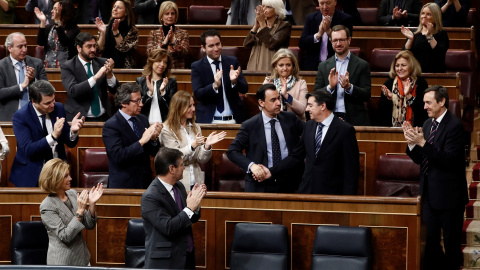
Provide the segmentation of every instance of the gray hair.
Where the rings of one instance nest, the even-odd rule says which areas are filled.
[[[283,1],[281,0],[263,0],[262,3],[262,5],[269,6],[273,7],[275,10],[275,12],[279,19],[282,20],[285,18],[286,14],[285,5]]]
[[[118,108],[122,108],[122,104],[127,104],[129,103],[131,98],[131,94],[136,92],[140,92],[141,88],[136,83],[130,82],[132,83],[125,83],[120,86],[117,90],[117,92],[115,95],[115,106]]]
[[[13,38],[15,35],[19,35],[24,37],[25,39],[25,35],[23,33],[19,32],[14,32],[10,34],[9,34],[6,39],[5,42],[5,47],[7,50],[9,46],[12,47],[13,45]]]
[[[34,103],[39,103],[42,101],[42,97],[45,96],[51,96],[55,93],[55,89],[51,83],[45,80],[39,80],[32,83],[29,87],[29,96],[30,100],[36,102]]]

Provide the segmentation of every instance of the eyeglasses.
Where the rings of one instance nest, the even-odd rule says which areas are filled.
[[[346,39],[337,39],[331,40],[331,43],[335,43],[333,44],[338,43],[343,43],[348,39],[344,38]]]
[[[129,100],[130,102],[137,103],[139,106],[142,102],[142,100],[140,99],[136,100]]]

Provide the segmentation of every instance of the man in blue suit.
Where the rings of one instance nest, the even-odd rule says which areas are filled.
[[[34,187],[38,185],[38,178],[41,170],[45,162],[53,158],[67,159],[64,144],[71,148],[77,144],[78,140],[78,131],[82,128],[84,121],[84,117],[80,118],[80,112],[73,118],[71,127],[65,120],[65,110],[62,104],[55,101],[55,89],[48,81],[40,80],[30,85],[29,90],[29,94],[30,102],[19,110],[13,115],[13,128],[17,143],[17,151],[11,171],[10,178],[10,182],[19,187]]]
[[[211,29],[201,33],[201,48],[208,55],[193,63],[191,67],[191,74],[192,86],[195,99],[199,101],[196,110],[196,123],[222,123],[226,124],[233,123],[241,123],[244,119],[243,105],[238,93],[245,94],[248,90],[248,85],[241,71],[241,68],[236,57],[221,55],[222,51],[222,47],[220,34],[215,30]]]
[[[150,156],[155,156],[160,146],[158,139],[160,133],[163,125],[157,122],[149,127],[148,118],[140,113],[143,106],[141,98],[140,87],[134,83],[124,83],[118,90],[115,96],[115,104],[119,109],[104,125],[102,134],[109,162],[109,173],[108,188],[135,188],[144,189],[148,187],[152,178],[152,171],[150,165]]]
[[[328,36],[332,27],[336,25],[345,25],[353,34],[353,20],[351,16],[341,11],[335,9],[337,2],[336,0],[319,0],[320,11],[308,15],[299,41],[299,47],[304,53],[303,67],[302,70],[316,71],[320,62],[326,60],[335,54]]]

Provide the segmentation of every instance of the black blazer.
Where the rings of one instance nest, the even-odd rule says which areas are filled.
[[[448,110],[439,125],[434,140],[433,144],[425,143],[424,147],[415,146],[411,152],[408,146],[406,152],[416,164],[422,164],[424,157],[427,158],[429,168],[427,177],[422,172],[420,175],[420,194],[427,199],[430,205],[434,209],[441,210],[452,209],[468,203],[468,198],[465,165],[465,132],[461,120],[456,117]],[[431,119],[427,119],[423,125],[424,137],[427,141],[430,134],[433,123]]]
[[[335,116],[327,132],[323,141],[317,157],[315,157],[315,139],[317,123],[314,119],[307,122],[299,143],[287,158],[283,159],[279,165],[275,166],[270,169],[273,177],[290,170],[294,164],[301,162],[305,159],[305,169],[303,177],[298,190],[299,193],[314,194],[356,195],[358,186],[359,176],[359,151],[354,127]]]
[[[392,20],[393,10],[396,6],[395,4],[395,0],[382,0],[380,4],[378,22],[379,26],[399,26],[404,25],[405,27],[409,26],[418,26],[419,22],[419,15],[423,5],[421,0],[403,0],[402,6],[398,8],[403,10],[407,10],[407,18]]]
[[[350,54],[350,58],[347,70],[349,73],[349,78],[350,82],[353,86],[353,91],[351,95],[345,94],[344,98],[346,113],[349,118],[349,123],[356,126],[369,126],[370,122],[365,103],[368,102],[371,96],[371,75],[368,63],[362,59],[353,54]],[[331,69],[336,67],[336,60],[334,56],[319,64],[314,89],[314,91],[325,89],[329,83],[328,77]],[[333,93],[334,102],[336,102],[337,97],[337,93],[336,89]]]
[[[268,167],[267,147],[265,133],[264,124],[261,112],[243,123],[236,136],[229,147],[227,155],[230,160],[247,173],[249,163],[263,164],[266,167]],[[303,131],[305,123],[301,120],[292,112],[279,112],[281,113],[277,116],[281,126],[289,153],[291,153],[298,142]],[[288,174],[278,177],[277,181],[281,181],[283,187],[279,187],[279,192],[293,192],[298,185],[303,168],[301,166],[292,170]],[[264,183],[271,184],[275,179],[269,179],[260,183],[254,180],[251,174],[246,174],[245,179],[246,183],[245,187],[247,192],[265,192],[265,188]],[[245,155],[242,153],[245,149]]]
[[[65,62],[61,67],[61,75],[62,83],[67,93],[67,99],[65,103],[65,109],[67,112],[67,120],[71,121],[76,114],[80,111],[82,116],[86,116],[91,105],[92,99],[93,88],[90,88],[88,81],[88,76],[83,65],[78,58],[78,55],[73,58]],[[107,104],[108,92],[115,94],[119,83],[117,79],[114,88],[109,87],[107,81],[106,76],[102,76],[96,83],[98,92],[103,106],[108,114],[109,110]],[[96,74],[104,64],[107,59],[96,57],[92,61],[93,73]]]
[[[165,96],[158,95],[158,101],[160,109],[160,112],[163,122],[165,122],[167,118],[168,114],[169,106],[171,99],[177,91],[177,82],[175,78],[169,78],[168,82],[165,88]],[[151,105],[152,103],[153,97],[148,96],[147,92],[149,91],[146,81],[146,77],[141,76],[136,79],[136,84],[140,86],[141,90],[142,100],[143,106],[141,110],[141,113],[148,117],[149,117]],[[157,83],[157,91],[159,91],[161,83]]]
[[[105,145],[109,163],[109,175],[108,188],[147,188],[151,181],[152,173],[150,162],[150,156],[155,156],[161,144],[157,141],[155,143],[149,142],[142,147],[139,142],[139,139],[123,116],[117,111],[110,119],[105,122],[102,134],[103,141]],[[142,131],[149,127],[148,119],[141,114],[136,116],[139,130],[143,135]]]
[[[196,123],[212,123],[217,104],[217,94],[213,89],[214,76],[211,67],[206,57],[203,58],[191,64],[191,78],[194,97],[199,102],[196,109]],[[239,93],[244,94],[248,92],[248,84],[244,77],[243,73],[240,73],[234,88],[232,88],[229,73],[231,64],[234,69],[238,69],[239,65],[236,57],[221,55],[222,63],[224,89],[229,105],[233,113],[233,116],[237,124],[242,123],[244,119],[243,104],[239,96]]]
[[[86,24],[90,23],[91,5],[91,1],[79,0],[73,0],[71,1],[75,4],[79,4],[77,6],[77,23],[80,24]],[[112,9],[112,5],[113,1],[111,0],[100,0],[102,1],[98,1],[98,10],[99,10],[102,17],[103,22],[107,25],[110,20],[110,18]]]
[[[317,43],[314,43],[314,36],[318,31],[319,26],[323,18],[323,14],[320,11],[310,14],[306,17],[306,21],[299,42],[299,46],[302,51],[304,55],[303,62],[303,66],[300,70],[309,71],[316,71],[318,67],[320,55],[321,45],[321,41]],[[353,34],[353,20],[351,16],[343,12],[336,10],[334,13],[331,24],[331,27],[338,25],[345,25]],[[328,50],[328,57],[334,56],[334,51],[330,41],[328,40],[327,48]]]
[[[145,242],[145,268],[158,269],[184,269],[186,261],[187,239],[188,234],[192,233],[191,225],[199,220],[201,212],[195,213],[190,220],[184,211],[179,210],[177,205],[172,197],[163,184],[156,177],[142,196],[141,203],[141,211],[144,222],[145,233],[146,237]],[[186,198],[187,196],[185,188],[181,182],[176,182],[175,186],[179,191],[183,204],[186,205]]]

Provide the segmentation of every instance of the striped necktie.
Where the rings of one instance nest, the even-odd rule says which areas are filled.
[[[432,144],[433,144],[438,127],[438,122],[434,120],[433,123],[431,131],[427,141],[427,143]],[[429,163],[427,158],[425,156],[422,162],[422,171],[424,174],[427,173],[427,172],[429,168],[428,163]]]

